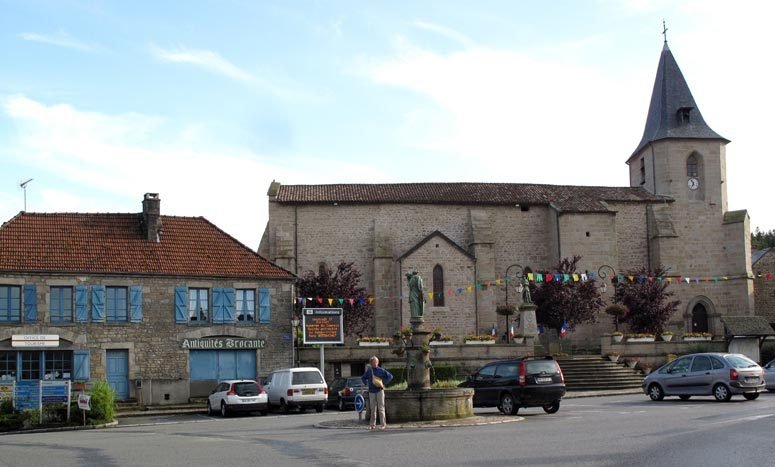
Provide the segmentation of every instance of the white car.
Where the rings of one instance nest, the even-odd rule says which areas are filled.
[[[767,389],[772,392],[775,392],[775,358],[768,363],[763,366],[766,386]]]
[[[207,410],[208,416],[218,412],[224,417],[233,412],[247,412],[260,411],[262,415],[266,415],[268,410],[268,399],[267,394],[258,382],[253,380],[226,380],[219,383],[218,385],[209,396],[207,402]]]

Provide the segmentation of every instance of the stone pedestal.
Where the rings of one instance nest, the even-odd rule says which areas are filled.
[[[519,306],[520,320],[518,333],[526,337],[535,337],[537,334],[537,324],[535,311],[537,307],[533,304],[523,304]]]
[[[413,333],[410,344],[406,349],[407,359],[407,388],[410,390],[429,389],[431,387],[430,374],[430,356],[429,352],[423,352],[422,347],[428,345],[430,332],[425,330],[422,324],[421,318],[413,318],[411,322]]]

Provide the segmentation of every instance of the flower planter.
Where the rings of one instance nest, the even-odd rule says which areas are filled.
[[[612,362],[616,363],[618,361],[619,357],[619,355],[607,355],[608,359]]]
[[[431,346],[448,346],[453,345],[454,342],[452,341],[432,341],[428,344]]]
[[[359,342],[359,346],[366,347],[385,347],[389,346],[389,342]]]
[[[638,362],[637,360],[636,360],[625,360],[625,364],[629,367],[634,369]]]
[[[711,337],[684,337],[683,340],[688,342],[697,341],[710,341],[711,339]]]
[[[668,342],[672,340],[673,336],[672,334],[666,334],[668,335],[662,334],[661,337],[662,340],[666,342]]]
[[[620,335],[612,335],[612,338],[614,342],[618,343],[622,341],[623,339],[623,335],[619,334]]]
[[[644,375],[648,375],[652,372],[652,368],[650,367],[641,367],[641,370]]]
[[[493,340],[466,340],[465,343],[467,345],[491,345],[495,343],[495,341]]]
[[[524,342],[524,337],[514,337],[512,340],[513,343],[516,344],[523,344]]]
[[[655,341],[655,337],[631,337],[627,339],[628,344],[629,343],[648,342],[653,342]]]

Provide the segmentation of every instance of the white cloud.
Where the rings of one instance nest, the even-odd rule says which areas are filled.
[[[89,44],[75,39],[71,37],[66,33],[61,32],[56,35],[45,35],[27,32],[18,34],[18,37],[24,40],[73,49],[90,52],[97,50],[98,47]]]
[[[465,35],[450,28],[424,21],[417,20],[412,23],[413,26],[421,29],[433,32],[462,45],[466,47],[474,46],[474,41]]]
[[[212,51],[206,50],[179,48],[172,50],[164,49],[151,44],[150,48],[153,56],[160,60],[168,62],[189,64],[206,70],[210,72],[222,75],[238,81],[249,82],[255,81],[255,79],[251,74]]]

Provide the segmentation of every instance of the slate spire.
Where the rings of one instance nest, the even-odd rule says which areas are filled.
[[[671,138],[717,139],[728,143],[729,141],[712,130],[705,122],[697,106],[686,82],[665,40],[660,59],[653,89],[646,123],[642,139],[631,157],[635,155],[650,143],[659,140]]]

